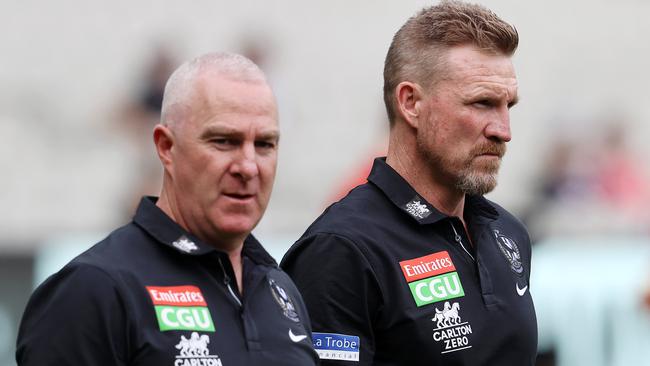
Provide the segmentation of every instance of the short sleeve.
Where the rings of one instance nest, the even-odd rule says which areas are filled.
[[[372,365],[375,351],[373,327],[383,304],[382,295],[375,275],[367,259],[353,242],[341,236],[330,234],[319,234],[300,240],[287,254],[280,265],[291,276],[302,295],[308,310],[312,323],[315,350],[319,353],[322,365]]]
[[[101,269],[86,265],[70,264],[39,286],[31,297],[22,318],[17,341],[16,359],[19,366],[44,365],[125,365],[127,350],[126,312],[115,281]]]

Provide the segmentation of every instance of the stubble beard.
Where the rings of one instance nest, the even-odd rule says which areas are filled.
[[[503,142],[483,144],[475,147],[470,153],[464,156],[456,155],[443,155],[431,148],[427,146],[426,142],[418,138],[417,145],[419,152],[429,164],[429,166],[434,174],[444,178],[456,189],[461,192],[468,195],[482,196],[492,191],[497,185],[497,178],[501,160],[501,157],[505,154],[506,146]],[[500,158],[484,161],[476,161],[475,158],[484,153],[490,153],[497,154]]]
[[[482,196],[492,191],[497,185],[498,170],[500,165],[500,159],[480,167],[472,167],[470,160],[468,165],[458,173],[456,184],[456,188],[468,195]]]

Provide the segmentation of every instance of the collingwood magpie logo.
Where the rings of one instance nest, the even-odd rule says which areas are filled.
[[[291,320],[295,322],[299,322],[300,320],[295,307],[293,303],[284,289],[277,284],[274,279],[269,279],[269,285],[273,296],[276,301],[282,310],[284,315]]]
[[[427,207],[427,205],[421,203],[421,198],[417,196],[405,205],[405,210],[416,219],[423,219],[429,216],[431,212]]]
[[[174,366],[222,366],[222,363],[218,355],[211,355],[208,346],[210,340],[208,335],[200,335],[196,332],[192,332],[189,339],[182,335],[179,343],[174,347],[179,350],[179,352],[174,363]]]
[[[515,241],[507,237],[499,232],[499,230],[494,230],[494,234],[498,245],[501,252],[509,263],[511,270],[520,276],[523,274],[523,265],[521,261],[521,255],[518,247]]]

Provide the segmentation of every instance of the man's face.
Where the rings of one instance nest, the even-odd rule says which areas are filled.
[[[269,201],[276,169],[279,133],[275,100],[271,90],[265,82],[248,82],[232,80],[219,75],[206,75],[201,83],[190,113],[191,117],[174,128],[174,146],[172,150],[173,169],[171,173],[181,222],[194,234],[204,240],[217,241],[240,237],[249,234],[261,218]]]
[[[426,91],[422,107],[424,123],[418,122],[417,139],[417,152],[428,162],[427,166],[436,181],[440,182],[445,186],[468,194],[481,195],[491,191],[496,185],[496,178],[502,157],[506,150],[506,144],[511,138],[509,115],[509,109],[517,102],[517,82],[513,66],[508,56],[485,53],[472,46],[458,46],[449,48],[443,68],[447,76]]]

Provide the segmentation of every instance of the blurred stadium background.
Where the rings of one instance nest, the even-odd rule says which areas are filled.
[[[17,325],[31,290],[63,263],[129,219],[141,194],[157,194],[160,172],[149,133],[156,120],[162,79],[183,60],[214,50],[238,51],[254,59],[267,73],[279,99],[282,136],[279,168],[270,207],[255,233],[278,260],[324,207],[342,194],[367,171],[371,158],[384,151],[387,124],[381,99],[383,60],[393,34],[410,15],[431,2],[374,0],[304,2],[293,0],[233,2],[229,1],[29,1],[3,0],[0,4],[0,208],[0,365],[15,365],[13,358]],[[520,33],[520,47],[514,60],[519,79],[521,102],[512,112],[513,139],[501,170],[499,187],[489,197],[517,214],[528,225],[536,245],[531,291],[536,302],[540,326],[540,365],[577,366],[650,365],[650,185],[648,180],[650,144],[650,84],[649,1],[559,0],[542,1],[488,0],[481,2],[515,25]]]

